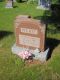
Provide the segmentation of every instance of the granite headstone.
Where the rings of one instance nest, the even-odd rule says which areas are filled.
[[[39,49],[40,51],[44,51],[45,49],[45,32],[46,28],[45,24],[44,24],[40,22],[42,21],[38,20],[35,19],[29,17],[31,16],[20,15],[18,16],[17,16],[14,23],[15,25],[15,31],[16,41],[16,45],[19,47],[31,49],[36,50],[34,49]]]

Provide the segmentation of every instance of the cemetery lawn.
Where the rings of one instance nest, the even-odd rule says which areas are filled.
[[[21,14],[22,15],[30,15],[34,18],[38,18],[36,19],[40,18],[38,17],[43,18],[46,14],[50,14],[49,15],[51,14],[44,12],[46,11],[41,10],[37,10],[36,8],[37,4],[35,3],[27,5],[29,4],[26,4],[26,2],[22,3],[15,3],[14,6],[16,6],[12,9],[6,9],[5,7],[5,3],[1,2],[0,3],[0,80],[60,80],[60,43],[59,45],[60,41],[60,32],[57,30],[56,32],[56,25],[52,23],[50,24],[48,24],[47,34],[47,38],[49,39],[47,39],[49,43],[48,43],[51,48],[53,49],[51,51],[52,55],[51,53],[51,58],[46,62],[42,64],[43,63],[37,64],[25,64],[24,66],[24,63],[18,56],[13,54],[11,51],[12,46],[15,42],[14,27],[14,23],[15,17]]]

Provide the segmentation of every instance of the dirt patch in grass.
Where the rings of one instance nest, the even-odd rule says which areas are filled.
[[[35,60],[31,61],[27,60],[26,62],[25,60],[25,66],[31,67],[32,66],[42,64],[42,62],[38,60]]]

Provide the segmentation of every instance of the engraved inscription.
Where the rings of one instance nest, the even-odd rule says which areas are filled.
[[[33,34],[37,35],[35,34],[38,34],[38,30],[34,29],[22,28],[21,27],[21,32],[26,33]]]
[[[23,35],[19,35],[19,44],[30,46],[34,47],[39,48],[40,44],[40,38],[36,37],[34,37]]]

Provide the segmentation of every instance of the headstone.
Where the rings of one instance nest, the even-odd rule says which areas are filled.
[[[13,8],[13,0],[7,0],[6,3],[5,9],[6,8]]]
[[[51,0],[38,0],[38,4],[37,9],[44,9],[48,10],[50,8]]]
[[[13,0],[13,2],[16,2],[16,0]]]
[[[24,16],[20,15],[16,17],[15,24],[15,30],[16,42],[16,46],[24,48],[33,49],[33,50],[38,49],[41,51],[44,51],[45,49],[45,32],[46,28],[45,24],[44,24],[40,22],[42,21],[31,18],[28,16],[22,15]]]

